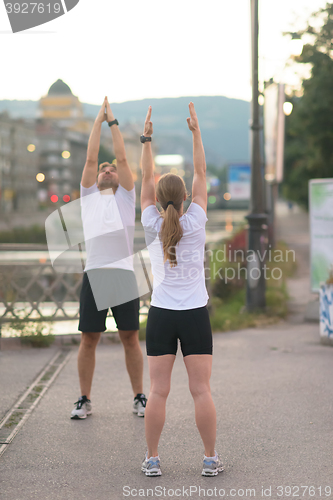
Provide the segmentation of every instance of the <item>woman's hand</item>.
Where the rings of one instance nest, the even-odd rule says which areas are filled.
[[[105,110],[107,101],[107,97],[106,96],[103,102],[102,106],[96,118],[96,122],[103,123],[107,118],[107,114],[106,116]]]
[[[114,116],[109,103],[107,97],[105,98],[106,104],[106,118],[107,122],[113,121],[114,120]]]
[[[192,132],[200,131],[199,126],[198,119],[195,110],[193,102],[190,102],[189,105],[190,118],[187,118],[187,123],[190,130]]]
[[[148,111],[145,122],[144,127],[143,135],[146,137],[150,137],[153,133],[153,125],[151,121],[150,120],[152,111],[152,107],[150,106],[149,105]]]

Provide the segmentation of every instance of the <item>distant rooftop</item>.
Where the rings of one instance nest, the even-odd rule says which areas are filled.
[[[49,89],[48,94],[49,95],[68,95],[68,94],[72,95],[72,92],[69,86],[60,79],[59,79],[54,83],[53,83]]]

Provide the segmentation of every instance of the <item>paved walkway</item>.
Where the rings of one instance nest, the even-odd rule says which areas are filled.
[[[194,421],[193,404],[188,389],[187,377],[181,356],[177,357],[172,377],[172,387],[167,406],[167,418],[160,445],[163,475],[159,478],[146,478],[139,469],[145,452],[144,421],[131,413],[131,391],[123,360],[123,350],[120,344],[98,346],[93,392],[94,414],[85,421],[73,421],[68,417],[78,394],[76,363],[77,349],[70,351],[68,361],[31,415],[0,459],[0,500],[70,500],[74,498],[104,500],[139,497],[146,498],[254,498],[299,498],[310,499],[333,498],[333,423],[332,348],[320,344],[318,324],[304,322],[302,312],[309,297],[306,274],[307,264],[306,214],[279,215],[279,236],[295,247],[297,259],[301,262],[297,275],[289,284],[295,309],[287,321],[267,327],[214,335],[214,359],[211,385],[218,416],[217,448],[225,463],[225,471],[216,478],[200,477],[203,453],[202,445]],[[55,355],[55,349],[0,352],[0,419],[43,367]],[[145,358],[144,377],[145,392],[149,390],[148,368]]]
[[[308,314],[311,308],[313,312],[313,302],[318,308],[318,319],[319,317],[319,300],[317,304],[318,294],[313,294],[310,289],[310,243],[308,214],[299,210],[296,206],[293,211],[289,211],[285,203],[281,202],[277,204],[277,226],[276,230],[277,240],[284,240],[295,252],[297,264],[297,269],[295,275],[291,278],[287,280],[288,292],[290,296],[289,306],[290,314],[288,320],[289,323],[301,323]]]

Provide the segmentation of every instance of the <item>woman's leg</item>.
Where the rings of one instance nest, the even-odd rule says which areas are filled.
[[[190,391],[194,400],[195,408],[195,420],[203,442],[205,450],[205,456],[210,457],[215,456],[216,424],[216,413],[215,406],[212,399],[209,380],[210,380],[212,363],[212,355],[206,354],[200,355],[188,355],[184,357],[184,361],[189,377],[189,385]]]
[[[148,356],[148,361],[151,383],[150,391],[145,412],[145,426],[146,438],[148,449],[148,458],[158,456],[158,446],[159,440],[165,421],[165,412],[166,402],[170,389],[171,374],[176,355],[170,354],[157,356]]]

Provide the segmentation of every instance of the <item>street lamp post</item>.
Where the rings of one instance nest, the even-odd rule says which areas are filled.
[[[263,251],[266,239],[266,227],[267,216],[264,212],[264,183],[260,147],[260,132],[261,128],[259,116],[259,104],[258,100],[259,96],[258,67],[258,34],[259,30],[258,15],[258,0],[251,0],[252,65],[252,124],[251,122],[252,136],[251,167],[251,189],[250,212],[246,217],[249,223],[248,238],[248,248],[247,283],[246,304],[247,310],[252,311],[265,308],[266,304],[265,295],[265,280],[263,256]]]

